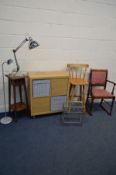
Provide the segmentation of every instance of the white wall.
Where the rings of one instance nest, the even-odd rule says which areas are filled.
[[[115,81],[116,69],[116,0],[49,0],[0,0],[0,64],[9,58],[13,58],[12,49],[15,49],[25,37],[25,33],[28,33],[35,39],[39,42],[40,46],[36,49],[29,51],[26,44],[17,52],[17,56],[19,63],[21,67],[21,71],[32,71],[61,70],[65,70],[67,63],[88,63],[90,66],[90,68],[108,68],[109,72],[109,78]],[[2,85],[1,68],[0,71],[0,112],[4,111],[3,106],[3,94]],[[16,68],[14,63],[10,66],[5,65],[5,73],[11,72],[13,68]],[[7,93],[7,79],[5,79],[6,91]]]

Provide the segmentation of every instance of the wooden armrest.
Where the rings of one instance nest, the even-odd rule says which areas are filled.
[[[112,84],[113,85],[111,93],[114,94],[114,92],[116,84],[115,82],[108,80],[107,81],[107,82]]]
[[[112,84],[116,85],[116,83],[112,81],[108,80],[106,81]]]

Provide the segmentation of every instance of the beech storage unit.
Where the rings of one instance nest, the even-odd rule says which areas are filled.
[[[52,113],[61,112],[63,111],[63,106],[66,101],[68,97],[69,81],[69,76],[67,72],[59,71],[49,71],[47,72],[28,72],[28,96],[30,112],[30,115],[33,116],[39,115]]]

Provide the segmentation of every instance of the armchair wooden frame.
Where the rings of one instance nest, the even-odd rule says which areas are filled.
[[[90,72],[89,80],[89,84],[86,103],[86,108],[89,114],[92,115],[93,104],[95,99],[99,99],[100,101],[100,105],[102,108],[102,109],[106,111],[108,115],[111,115],[112,113],[112,111],[115,99],[114,91],[115,89],[116,83],[107,79],[108,75],[108,70],[106,69],[91,69]],[[107,90],[108,85],[112,85],[111,86],[110,90]]]

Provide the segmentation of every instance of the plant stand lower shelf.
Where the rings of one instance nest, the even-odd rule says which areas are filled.
[[[13,105],[12,103],[11,107],[11,110],[14,111],[18,112],[26,109],[27,107],[28,106],[24,103],[18,102],[20,103],[16,103],[16,108],[14,103]]]

